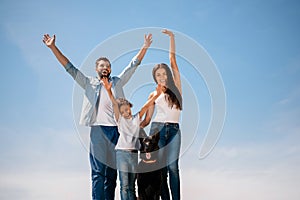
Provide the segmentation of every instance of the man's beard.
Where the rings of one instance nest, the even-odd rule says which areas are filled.
[[[100,75],[100,79],[106,78],[110,79],[110,73],[106,73],[108,74],[102,74]]]

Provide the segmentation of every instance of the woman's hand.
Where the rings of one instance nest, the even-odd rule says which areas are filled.
[[[174,37],[174,35],[172,31],[165,29],[164,30],[163,28],[162,33],[166,34],[171,37]]]

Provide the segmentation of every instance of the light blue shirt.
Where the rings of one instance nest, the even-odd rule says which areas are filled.
[[[87,126],[93,126],[96,121],[96,102],[99,97],[101,88],[100,81],[97,77],[92,77],[86,76],[79,70],[70,62],[68,62],[65,67],[66,70],[73,78],[85,91],[83,100],[82,109],[80,120],[79,124]],[[123,87],[129,80],[137,68],[140,63],[136,56],[134,57],[120,75],[111,77],[112,85],[112,89],[115,95],[115,98],[124,97]],[[98,114],[102,114],[99,111]],[[111,113],[110,116],[114,116]]]

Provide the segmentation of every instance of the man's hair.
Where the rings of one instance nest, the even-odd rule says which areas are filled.
[[[108,58],[106,57],[101,57],[97,59],[95,63],[97,67],[99,61],[103,60],[104,61],[108,62],[110,67],[111,67],[111,64]]]
[[[126,105],[130,106],[130,109],[133,105],[133,104],[129,102],[129,101],[124,98],[117,98],[116,101],[118,105],[119,110],[121,106]]]

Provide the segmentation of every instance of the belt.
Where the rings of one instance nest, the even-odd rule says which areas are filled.
[[[117,149],[117,151],[120,151],[132,153],[138,153],[138,150],[122,149]]]
[[[167,122],[152,122],[153,124],[157,124],[167,126],[179,126],[179,123]]]
[[[179,125],[178,123],[164,122],[166,123],[162,123],[167,126],[170,125],[170,126]]]

